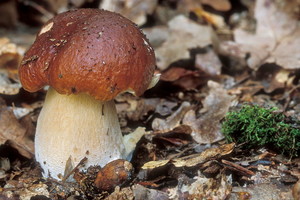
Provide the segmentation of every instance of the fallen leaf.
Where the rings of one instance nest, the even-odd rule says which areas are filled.
[[[209,93],[206,97],[202,103],[204,108],[199,112],[201,113],[199,118],[196,117],[196,112],[193,110],[189,110],[185,115],[183,119],[183,124],[188,125],[193,129],[192,135],[193,139],[199,143],[212,143],[220,140],[224,138],[224,137],[220,130],[221,126],[220,122],[224,117],[228,111],[233,101],[234,97],[228,94],[226,90],[222,88],[220,84],[209,80],[208,85],[209,89]]]
[[[221,70],[222,64],[218,57],[212,48],[208,48],[206,52],[202,54],[197,54],[196,56],[195,63],[195,67],[199,69],[212,76],[219,75],[221,74]]]
[[[171,115],[165,119],[155,118],[152,123],[152,126],[153,130],[158,131],[162,131],[164,132],[169,131],[180,125],[180,123],[185,113],[189,110],[191,105],[187,102],[183,102],[179,108]]]
[[[12,109],[14,114],[17,119],[19,119],[27,115],[34,110],[33,108],[29,108],[15,107],[7,107]]]
[[[100,8],[107,10],[113,11],[121,14],[134,22],[139,25],[142,25],[146,23],[147,19],[147,15],[152,14],[158,2],[158,0],[125,0],[121,2],[118,0],[103,0],[100,5]]]
[[[49,195],[48,186],[44,183],[38,183],[40,184],[35,184],[30,186],[30,187],[23,188],[19,191],[18,191],[20,199],[30,199],[35,196],[38,195],[44,195],[45,197],[49,197]]]
[[[248,193],[248,198],[253,199],[263,199],[282,200],[292,200],[293,198],[292,196],[290,187],[288,186],[281,185],[281,186],[271,183],[264,183],[262,184],[256,184],[240,187],[233,187],[232,190],[232,194],[231,192],[232,198],[229,199],[239,199],[239,196],[243,193]]]
[[[293,87],[293,80],[295,79],[295,75],[292,70],[287,70],[277,66],[271,65],[273,64],[267,64],[269,65],[264,65],[258,69],[257,73],[256,74],[257,78],[261,83],[264,88],[264,92],[270,93],[276,90],[276,89],[289,88]]]
[[[126,187],[121,189],[119,186],[117,186],[112,194],[110,194],[107,198],[106,196],[105,200],[126,200],[124,199],[129,200],[134,200],[134,195],[132,190],[131,187]]]
[[[69,9],[68,6],[69,1],[67,0],[59,0],[61,1],[53,0],[48,0],[46,1],[47,5],[46,7],[50,12],[55,13],[61,13],[67,11]]]
[[[169,115],[173,113],[173,109],[179,104],[176,102],[169,101],[165,99],[160,99],[159,103],[157,105],[156,103],[155,113],[157,113],[161,115],[161,116],[165,116]],[[147,99],[146,100],[147,102]]]
[[[157,137],[158,139],[169,142],[170,143],[177,146],[181,146],[190,143],[186,140],[185,140],[178,138],[165,137],[161,136],[162,137]]]
[[[170,31],[167,26],[159,25],[157,26],[144,28],[142,29],[152,47],[155,48],[159,47],[162,43],[166,41],[169,36],[170,32]]]
[[[172,82],[173,85],[178,86],[183,89],[186,90],[192,90],[197,89],[197,88],[206,84],[208,78],[211,78],[207,75],[201,71],[197,70],[197,71],[188,70],[180,67],[172,67],[163,72],[162,73],[161,80],[163,81]]]
[[[128,155],[128,160],[131,160],[132,154],[135,149],[136,145],[141,138],[146,134],[145,128],[141,127],[139,127],[133,132],[128,134],[123,137],[123,141],[125,146],[126,151],[126,155]]]
[[[198,8],[193,8],[192,10],[198,17],[203,19],[208,23],[220,29],[225,27],[225,22],[223,17],[219,15],[214,14],[206,11],[201,7],[196,7]]]
[[[203,5],[209,5],[215,9],[217,9],[225,11],[226,9],[230,9],[231,4],[226,0],[179,0],[177,5],[178,9],[181,13],[186,13],[184,14],[192,13],[197,16],[197,17],[214,26],[218,28],[226,27],[225,26],[225,21],[223,17],[223,16],[209,12],[203,9]]]
[[[20,56],[19,51],[17,45],[11,42],[8,38],[4,37],[3,37],[1,38],[0,39],[0,68],[10,68],[17,69],[17,65],[18,66],[21,59],[21,54]]]
[[[85,2],[86,4],[86,0],[70,0],[70,3],[76,7],[78,8],[83,6],[84,4]]]
[[[177,167],[192,167],[205,162],[213,158],[219,158],[226,155],[230,154],[233,150],[236,144],[232,143],[230,144],[221,145],[220,147],[212,148],[207,149],[200,153],[191,155],[176,159],[171,160],[172,164]]]
[[[172,109],[177,106],[176,102],[169,101],[165,99],[159,98],[145,98],[141,99],[131,98],[132,97],[128,98],[117,97],[116,99],[117,103],[116,104],[117,112],[119,113],[124,112],[128,118],[129,119],[133,121],[138,121],[144,119],[145,115],[146,117],[149,112],[155,111],[154,112],[159,114],[162,116],[170,115],[173,111]]]
[[[292,194],[295,200],[298,199],[300,199],[300,180],[295,184],[294,185],[292,189]]]
[[[142,166],[142,169],[153,169],[159,167],[164,166],[169,163],[171,163],[176,167],[192,167],[205,162],[209,160],[209,159],[222,157],[222,156],[230,154],[233,150],[235,145],[236,144],[233,143],[229,144],[221,145],[220,147],[212,148],[207,149],[200,153],[196,154],[189,155],[184,157],[174,159],[164,160],[154,161],[150,161],[146,163]]]
[[[12,110],[4,106],[0,106],[0,144],[4,144],[5,142],[9,142],[10,145],[18,150],[20,154],[28,158],[32,158],[34,154],[34,145],[33,141],[29,138],[27,136],[27,131],[19,122],[15,116]]]
[[[190,49],[204,47],[212,43],[211,37],[212,33],[212,29],[208,26],[200,25],[193,21],[182,15],[178,15],[168,22],[168,26],[171,32],[167,40],[163,43],[161,47],[157,48],[155,52],[157,60],[157,65],[160,70],[165,70],[172,63],[179,60],[184,59],[190,59]]]
[[[171,82],[175,81],[185,76],[198,74],[200,72],[188,70],[180,67],[173,67],[171,68],[170,68],[166,71],[162,73],[161,78],[161,80]]]
[[[142,166],[142,169],[152,169],[157,168],[163,166],[164,166],[170,162],[170,160],[159,160],[157,161],[150,161],[146,163]]]
[[[132,187],[133,189],[134,196],[136,200],[150,199],[165,200],[169,200],[169,197],[167,193],[165,192],[153,189],[149,189],[141,185],[137,184],[136,184]]]
[[[201,0],[201,3],[205,5],[208,5],[219,11],[227,11],[231,9],[231,3],[227,0]]]
[[[230,194],[231,194],[231,190],[232,188],[230,178],[229,178],[224,175],[220,175],[219,177],[215,178],[207,178],[203,175],[199,175],[193,178],[196,180],[192,184],[188,185],[183,185],[180,191],[184,193],[184,192],[188,193],[187,198],[188,199],[210,199],[223,200],[227,199]]]
[[[0,4],[0,26],[6,27],[7,28],[11,28],[16,26],[18,21],[18,13],[17,8],[16,1],[2,1]]]
[[[289,11],[283,10],[281,5],[278,1],[262,0],[257,0],[255,7],[255,17],[257,24],[255,34],[252,34],[241,29],[236,29],[234,32],[234,36],[236,43],[240,45],[240,49],[244,52],[244,58],[246,58],[246,54],[250,52],[250,56],[247,60],[248,66],[255,70],[257,70],[263,63],[275,63],[285,69],[296,69],[300,68],[299,59],[300,61],[300,27],[297,18],[291,15]],[[289,2],[285,2],[282,4],[289,4]]]
[[[11,166],[11,164],[8,158],[1,158],[0,156],[0,179],[2,179],[6,177],[7,175],[7,171],[10,170]]]
[[[0,94],[10,95],[14,95],[18,94],[21,87],[22,87],[20,83],[14,83],[10,80],[8,76],[7,71],[1,70],[0,71]]]

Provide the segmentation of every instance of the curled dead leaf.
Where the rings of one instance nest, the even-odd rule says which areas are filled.
[[[189,110],[191,105],[187,102],[183,102],[179,108],[171,115],[165,119],[156,118],[153,120],[152,125],[153,130],[158,131],[169,131],[180,125],[180,123],[185,113]]]
[[[230,179],[223,174],[215,178],[206,178],[203,174],[202,176],[201,174],[193,178],[197,180],[191,184],[186,186],[182,188],[183,192],[189,193],[188,194],[188,199],[214,199],[223,200],[227,199],[231,192],[232,187]]]
[[[219,75],[221,74],[221,70],[222,64],[220,60],[216,54],[213,50],[214,49],[209,48],[205,53],[196,55],[195,63],[195,67],[203,71],[212,76]]]
[[[198,165],[203,163],[210,159],[215,158],[219,158],[226,155],[230,154],[233,150],[236,144],[232,143],[230,144],[221,145],[220,147],[212,148],[207,149],[200,153],[187,156],[180,158],[166,160],[152,161],[145,163],[142,167],[142,169],[152,169],[163,166],[171,162],[174,166],[179,167],[190,167]]]
[[[203,109],[199,112],[201,113],[199,118],[196,117],[196,112],[193,110],[189,110],[185,115],[183,119],[183,124],[188,125],[193,129],[192,135],[193,139],[199,143],[212,143],[217,141],[223,139],[224,135],[220,132],[221,126],[220,122],[224,117],[228,111],[232,103],[234,97],[228,94],[226,90],[222,88],[220,84],[209,80],[208,85],[209,89],[209,93],[206,97],[203,102]]]
[[[212,33],[212,29],[208,26],[199,25],[193,21],[182,15],[178,15],[168,22],[168,26],[171,32],[169,36],[166,41],[162,45],[162,46],[156,49],[157,66],[161,70],[166,69],[172,63],[181,59],[190,59],[190,54],[189,49],[195,48],[204,47],[212,43],[211,37]]]
[[[6,108],[5,106],[1,106],[3,107],[0,107],[0,144],[4,144],[5,142],[9,142],[11,146],[17,149],[21,155],[28,158],[32,158],[34,154],[34,144],[32,140],[28,137],[26,128],[23,127],[19,122],[15,116],[12,110],[13,109]]]
[[[157,5],[158,1],[159,0],[126,0],[121,2],[118,0],[103,0],[100,5],[100,8],[116,12],[121,14],[128,18],[134,22],[139,25],[142,25],[146,23],[147,19],[147,15],[152,14]]]
[[[227,0],[201,0],[201,3],[207,5],[211,6],[212,7],[217,10],[222,11],[227,11],[231,9],[231,3]]]
[[[290,10],[286,10],[282,9],[282,5],[288,4],[288,1],[282,4],[276,1],[262,0],[257,0],[255,7],[255,18],[257,22],[256,30],[255,34],[253,34],[237,28],[234,32],[234,37],[236,42],[239,46],[240,51],[244,53],[244,58],[246,58],[246,54],[251,54],[247,61],[248,66],[255,70],[257,70],[262,64],[269,63],[275,63],[285,69],[296,69],[300,68],[300,51],[299,47],[300,43],[300,26],[296,17],[290,14]]]

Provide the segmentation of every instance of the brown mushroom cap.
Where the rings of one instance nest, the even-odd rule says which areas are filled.
[[[134,91],[136,95],[141,95],[147,88],[152,78],[155,67],[155,58],[154,51],[150,46],[146,37],[134,23],[120,15],[112,12],[96,9],[79,9],[59,14],[44,25],[31,48],[27,51],[19,68],[19,76],[24,89],[30,92],[34,92],[40,89],[46,85],[51,85],[59,94],[87,93],[102,101],[110,100],[120,93],[129,90]]]

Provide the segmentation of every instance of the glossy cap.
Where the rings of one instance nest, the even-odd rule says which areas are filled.
[[[120,93],[127,91],[133,92],[138,96],[142,94],[147,88],[152,78],[155,68],[155,58],[154,51],[145,36],[137,26],[129,20],[118,14],[104,10],[94,9],[79,9],[59,14],[50,20],[43,26],[31,48],[27,51],[19,68],[19,74],[20,80],[25,90],[32,92],[37,91],[46,85],[51,85],[59,94],[66,94],[87,93],[102,101],[110,100]]]

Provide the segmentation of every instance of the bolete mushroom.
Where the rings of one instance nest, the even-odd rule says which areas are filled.
[[[35,139],[35,151],[36,159],[40,164],[44,172],[45,177],[51,176],[56,179],[63,174],[68,158],[75,167],[84,157],[88,158],[86,166],[97,165],[103,166],[113,160],[126,158],[128,153],[124,144],[113,99],[120,93],[129,92],[139,96],[148,88],[153,76],[155,68],[155,58],[154,51],[145,36],[135,24],[121,15],[108,11],[96,9],[78,9],[59,14],[45,24],[38,34],[34,43],[26,53],[19,68],[19,77],[24,89],[30,92],[35,92],[47,85],[50,86],[47,93],[43,107],[38,118]]]

